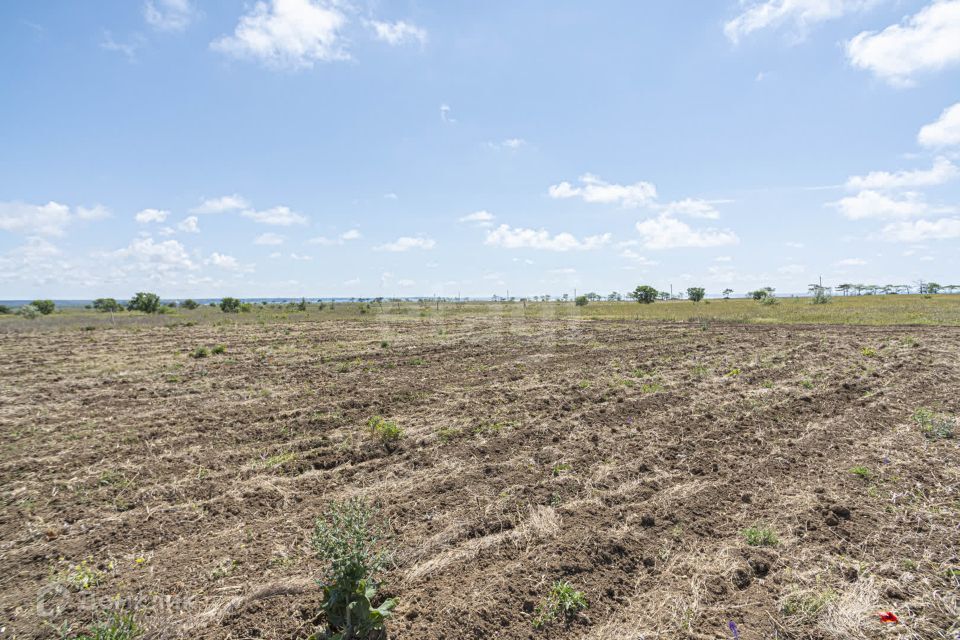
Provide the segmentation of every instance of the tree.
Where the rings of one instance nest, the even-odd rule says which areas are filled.
[[[300,311],[307,311],[307,303],[305,299],[306,298],[301,298],[301,300],[297,305],[297,309]]]
[[[812,304],[828,304],[831,300],[831,296],[828,288],[818,284],[811,284],[808,288],[812,295]]]
[[[613,291],[607,296],[607,300],[612,302],[615,301],[621,301],[622,297],[620,293]]]
[[[199,304],[192,299],[186,299],[181,303],[181,307],[188,310],[193,310],[198,308]]]
[[[6,315],[11,313],[11,308],[6,305],[4,305],[0,304],[0,315]]]
[[[647,304],[655,302],[659,292],[654,288],[648,285],[641,285],[636,287],[633,291],[628,294],[630,298],[635,299],[638,303]]]
[[[236,313],[240,312],[241,302],[239,299],[232,297],[223,297],[219,306],[224,313]]]
[[[773,296],[775,289],[771,287],[765,287],[749,292],[750,297],[754,300],[761,301],[765,299]]]
[[[93,301],[92,305],[95,310],[106,313],[112,313],[120,311],[122,308],[115,298],[98,298]]]
[[[853,288],[853,285],[848,283],[844,283],[837,286],[837,290],[842,291],[844,296],[848,295],[849,291]]]
[[[160,298],[156,293],[142,292],[137,292],[127,305],[128,310],[135,311],[139,311],[150,314],[155,313],[159,310],[160,302]]]
[[[589,302],[588,296],[584,295],[580,295],[575,298],[575,306],[586,306]]]
[[[43,315],[49,315],[53,313],[55,309],[55,303],[51,300],[44,299],[40,300],[35,300],[30,304],[33,306]]]
[[[32,320],[35,319],[41,315],[41,313],[37,307],[33,304],[29,304],[20,307],[17,311],[17,315],[18,315],[26,319]]]
[[[735,291],[731,288],[727,288],[723,290],[723,293],[724,299],[729,299],[730,295]]]
[[[704,299],[705,295],[705,289],[702,287],[691,287],[686,290],[688,298],[695,303],[697,303]]]
[[[939,283],[933,282],[928,282],[926,285],[926,292],[929,294],[938,294],[942,287]]]

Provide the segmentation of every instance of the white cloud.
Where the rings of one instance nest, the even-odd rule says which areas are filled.
[[[737,43],[745,36],[756,31],[768,28],[777,28],[785,24],[790,24],[796,29],[798,37],[803,37],[809,27],[818,23],[841,17],[847,14],[867,8],[876,3],[876,0],[765,0],[751,2],[742,13],[725,24],[724,33],[732,42]],[[740,4],[749,4],[744,0]]]
[[[111,256],[118,258],[125,258],[131,260],[134,266],[143,270],[169,271],[176,269],[196,269],[197,265],[192,261],[183,245],[175,240],[166,240],[158,243],[152,238],[140,238],[134,240],[125,248],[112,252]]]
[[[528,143],[522,138],[508,138],[498,142],[488,142],[487,144],[491,149],[516,151]]]
[[[433,248],[436,244],[434,240],[426,237],[411,237],[405,236],[397,239],[396,241],[377,246],[375,249],[380,251],[401,252],[407,251],[413,249],[419,249],[428,250]]]
[[[956,145],[960,145],[960,101],[944,110],[936,122],[923,126],[918,133],[918,143],[925,147],[942,147]]]
[[[190,210],[191,213],[200,214],[211,214],[248,209],[252,206],[246,199],[239,195],[234,194],[216,198],[206,199],[198,206]]]
[[[528,248],[540,250],[560,251],[579,250],[591,250],[600,248],[610,243],[612,236],[608,233],[586,237],[581,240],[569,233],[564,232],[552,235],[545,229],[538,230],[521,228],[512,228],[505,223],[487,233],[485,244],[509,249]]]
[[[316,61],[322,62],[349,59],[349,54],[342,48],[341,33],[347,22],[347,16],[338,8],[340,3],[330,0],[261,0],[254,5],[250,12],[242,16],[232,36],[224,36],[211,43],[211,48],[235,58],[255,60],[270,68],[293,70],[311,68]]]
[[[931,207],[917,193],[907,192],[899,199],[871,190],[863,190],[856,195],[843,198],[828,205],[835,207],[847,218],[853,220],[858,220],[874,218],[906,218],[926,215],[927,213],[949,211],[949,209]]]
[[[732,262],[733,258],[730,256],[718,256],[714,258],[714,261],[719,262]]]
[[[75,213],[78,219],[91,221],[103,219],[111,217],[111,212],[105,207],[101,205],[95,205],[92,207],[75,207]]]
[[[671,202],[661,207],[661,211],[665,214],[670,215],[684,215],[697,218],[712,219],[716,219],[721,216],[711,202],[704,200],[687,198],[682,200]]]
[[[792,241],[787,241],[789,242],[785,242],[785,246],[790,247],[788,248],[800,249],[805,247],[804,243]]]
[[[398,200],[399,196],[395,193],[393,192],[389,192],[383,195],[384,198],[390,200]]]
[[[171,212],[157,209],[149,208],[140,211],[135,214],[135,221],[141,224],[156,223],[160,223],[164,222]]]
[[[304,255],[295,253],[291,253],[290,258],[296,261],[312,261],[313,257],[308,255]]]
[[[426,30],[413,24],[402,20],[393,23],[377,21],[371,21],[367,24],[373,29],[376,39],[386,42],[393,46],[409,43],[418,43],[422,46],[427,42],[427,34]]]
[[[306,224],[309,219],[285,206],[277,206],[266,210],[260,211],[252,209],[242,211],[241,215],[262,224],[281,226],[288,226]]]
[[[457,220],[462,223],[473,223],[475,226],[486,227],[492,226],[492,222],[495,218],[494,215],[485,210],[480,210],[461,217]]]
[[[636,223],[636,228],[641,236],[641,243],[649,249],[694,248],[714,247],[737,244],[740,240],[732,230],[704,229],[694,229],[684,222],[665,214],[661,214],[656,218],[651,218]]]
[[[196,18],[196,11],[189,0],[147,0],[144,4],[144,19],[154,28],[164,31],[182,31]]]
[[[18,202],[0,202],[0,230],[54,236],[61,236],[73,218],[69,206],[51,201],[44,205],[35,205]]]
[[[136,33],[128,42],[119,42],[114,39],[110,31],[104,31],[100,44],[101,48],[107,51],[118,52],[123,54],[129,62],[135,62],[137,51],[144,45],[144,39]]]
[[[240,265],[235,257],[214,252],[211,255],[208,261],[211,264],[217,267],[228,270],[240,270]]]
[[[886,225],[879,234],[880,239],[893,242],[920,242],[928,240],[939,240],[960,238],[960,218],[942,218],[935,220],[919,220],[908,222],[897,222]]]
[[[852,65],[866,70],[894,85],[904,86],[912,83],[912,76],[920,72],[936,71],[960,62],[960,0],[936,0],[915,14],[907,17],[899,24],[892,25],[880,32],[863,31],[846,44],[847,55]]]
[[[867,264],[866,260],[858,258],[847,258],[835,262],[836,266],[862,266]]]
[[[652,183],[640,181],[630,185],[624,185],[608,183],[598,177],[588,173],[583,175],[579,178],[582,186],[574,186],[565,181],[549,187],[548,192],[551,198],[559,199],[574,198],[578,197],[589,203],[618,204],[623,207],[637,207],[651,203],[656,197],[656,188]]]
[[[189,216],[176,225],[178,230],[189,233],[199,233],[198,217],[194,216]]]
[[[929,170],[900,171],[895,173],[880,171],[871,172],[865,176],[851,176],[846,183],[847,188],[862,190],[936,186],[960,177],[960,169],[945,157],[937,157]]]
[[[308,244],[313,244],[329,246],[332,245],[341,245],[348,241],[356,240],[362,237],[361,233],[355,229],[351,229],[341,234],[337,238],[333,239],[323,236],[314,237],[308,240]]]
[[[446,123],[456,123],[457,121],[451,115],[451,108],[448,104],[444,103],[440,105],[440,116],[442,121]]]
[[[658,264],[658,262],[651,260],[631,249],[625,249],[620,254],[621,257],[631,260],[643,266],[653,266]]]
[[[282,244],[285,240],[284,236],[271,232],[258,235],[254,240],[254,245],[274,246]]]

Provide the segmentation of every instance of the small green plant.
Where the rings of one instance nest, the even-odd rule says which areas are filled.
[[[753,546],[776,546],[779,542],[776,534],[773,530],[768,528],[755,526],[742,531],[748,545]]]
[[[872,474],[871,470],[867,467],[858,465],[851,468],[850,471],[853,475],[866,480],[871,478]]]
[[[91,588],[99,584],[103,578],[103,573],[91,565],[88,561],[84,560],[68,569],[63,575],[63,579],[66,584],[77,591],[83,591]]]
[[[202,347],[198,347],[190,354],[193,359],[199,359],[208,357],[209,353],[208,348],[200,346]]]
[[[860,351],[863,356],[868,357],[876,357],[878,354],[877,350],[872,347],[866,346],[860,349]]]
[[[420,366],[425,364],[425,360],[423,358],[419,357],[415,357],[410,360],[408,364],[415,366]]]
[[[263,466],[273,468],[281,466],[297,459],[297,454],[294,452],[287,452],[275,455],[269,457],[263,461]]]
[[[141,636],[141,631],[136,624],[132,615],[120,613],[113,613],[108,620],[96,625],[89,630],[74,637],[74,640],[133,640]]]
[[[781,611],[786,616],[792,618],[801,623],[813,623],[828,605],[837,598],[837,593],[828,589],[823,591],[796,591],[789,594],[782,600]]]
[[[813,380],[808,379],[804,379],[800,381],[800,385],[804,388],[810,390],[808,389],[813,389],[815,385],[813,381]]]
[[[377,415],[368,419],[367,425],[371,435],[380,441],[388,451],[392,450],[394,446],[404,435],[402,430],[395,422],[386,420],[381,416]]]
[[[586,380],[582,380],[578,383],[578,387],[582,389],[587,389],[591,387],[591,385],[590,381]]]
[[[724,373],[724,377],[735,377],[740,375],[742,371],[738,368],[731,368],[725,375]]]
[[[533,626],[538,629],[560,618],[567,621],[575,617],[578,612],[589,607],[585,595],[581,592],[576,590],[568,581],[557,581],[552,586],[549,592],[537,607],[535,611],[536,615],[533,621]]]
[[[324,575],[318,582],[324,594],[323,608],[328,628],[325,634],[315,634],[311,639],[348,640],[366,640],[378,632],[382,634],[385,623],[396,604],[394,599],[386,599],[378,606],[374,607],[378,586],[375,576],[384,566],[386,558],[380,544],[382,535],[373,522],[375,515],[373,508],[362,499],[334,502],[316,522],[313,537],[313,547],[319,559],[326,564]]]
[[[383,339],[380,343],[380,347],[383,349],[387,349],[390,346],[388,341],[384,340]]]
[[[568,463],[558,463],[553,466],[551,471],[553,476],[559,476],[563,474],[572,470],[572,466]]]
[[[226,353],[226,348],[224,344],[218,344],[211,348],[211,353],[215,355],[221,355]]]
[[[948,416],[940,415],[927,408],[919,408],[914,413],[912,417],[915,423],[918,425],[925,436],[930,439],[948,439],[953,438],[955,433],[956,421]]]
[[[663,390],[663,386],[661,384],[654,382],[649,382],[641,385],[641,393],[655,393],[659,392]]]
[[[461,429],[454,427],[441,427],[437,432],[437,436],[440,441],[444,443],[448,443],[464,435]]]

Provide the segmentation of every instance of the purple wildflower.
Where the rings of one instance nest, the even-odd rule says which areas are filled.
[[[728,624],[728,626],[733,635],[734,640],[740,640],[740,634],[737,626],[735,622],[731,620]]]

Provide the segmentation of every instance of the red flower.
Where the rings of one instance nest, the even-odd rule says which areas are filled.
[[[895,623],[899,622],[898,617],[892,612],[889,611],[885,612],[878,612],[878,614],[882,623]]]

